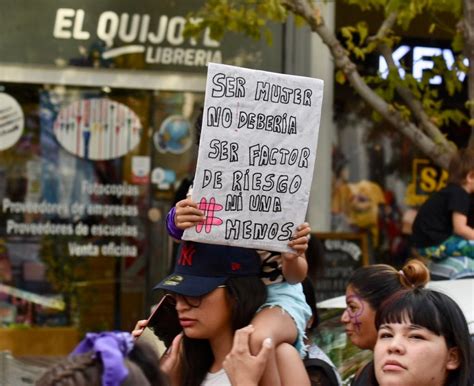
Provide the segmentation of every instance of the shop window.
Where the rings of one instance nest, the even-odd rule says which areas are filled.
[[[0,333],[21,326],[31,330],[42,328],[69,328],[77,332],[65,349],[70,349],[83,331],[111,329],[130,329],[137,320],[146,316],[151,301],[149,293],[152,286],[170,265],[169,241],[165,233],[163,220],[174,199],[175,191],[182,180],[191,176],[195,160],[194,121],[203,102],[203,94],[193,93],[38,85],[4,84],[0,102],[0,180]]]

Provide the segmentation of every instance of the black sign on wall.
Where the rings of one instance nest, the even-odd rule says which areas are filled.
[[[0,62],[6,63],[105,68],[199,72],[205,72],[207,62],[224,63],[271,71],[281,72],[282,68],[281,42],[282,34],[282,25],[275,25],[273,29],[274,33],[273,46],[269,47],[264,41],[255,41],[240,36],[229,36],[220,43],[211,39],[208,31],[199,39],[185,39],[182,34],[186,16],[189,12],[198,9],[205,0],[170,0],[166,1],[146,0],[139,1],[127,0],[102,1],[86,0],[79,2],[68,0],[59,0],[52,2],[48,0],[0,0],[1,13],[0,32],[4,38],[0,47]]]
[[[316,278],[313,278],[317,302],[343,295],[345,294],[347,283],[354,270],[360,267],[368,264],[368,246],[367,235],[363,234],[349,233],[337,233],[330,232],[326,233],[317,233],[312,235],[321,241],[324,247],[324,266],[320,273],[317,274]]]

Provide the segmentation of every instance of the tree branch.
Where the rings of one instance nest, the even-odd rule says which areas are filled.
[[[379,29],[375,35],[371,36],[367,39],[369,43],[370,42],[373,41],[377,42],[377,44],[382,41],[384,37],[386,37],[389,32],[393,29],[393,25],[394,25],[397,19],[398,14],[397,12],[393,12],[388,15],[388,16],[384,21],[379,28]]]
[[[469,65],[468,80],[468,97],[471,102],[469,110],[470,112],[470,121],[474,120],[474,48],[474,0],[463,0],[464,12],[464,20],[463,24],[465,45],[465,55],[470,61]],[[471,126],[471,132],[469,142],[469,147],[474,147],[474,126]]]
[[[446,141],[445,137],[438,127],[431,122],[427,114],[426,114],[420,101],[414,97],[413,93],[407,88],[397,84],[396,91],[402,98],[414,116],[421,125],[425,131],[435,142],[440,143]],[[397,70],[398,74],[398,68],[393,59],[393,54],[392,50],[383,40],[392,29],[397,19],[398,13],[396,12],[391,12],[381,25],[377,33],[369,38],[368,41],[372,41],[376,43],[380,52],[386,61],[387,65],[390,70]],[[448,142],[445,146],[452,146],[452,150],[455,151],[455,147]]]
[[[336,67],[342,70],[351,85],[364,100],[387,121],[415,143],[428,156],[441,167],[447,168],[451,157],[453,153],[453,149],[446,146],[447,141],[440,143],[435,142],[414,124],[403,118],[401,114],[392,107],[372,90],[368,86],[356,69],[356,65],[352,62],[343,46],[332,31],[327,27],[319,9],[305,0],[282,0],[282,4],[289,10],[305,19],[313,32],[319,35],[322,40],[329,48],[335,61]]]
[[[424,110],[422,103],[418,100],[408,88],[398,84],[396,87],[396,91],[404,101],[414,116],[421,125],[425,132],[437,143],[442,143],[443,146],[450,147],[452,151],[457,151],[454,145],[448,141],[444,135],[436,125],[432,123],[429,117]],[[386,61],[389,69],[399,71],[393,59],[391,48],[386,44],[382,44],[378,47],[380,52]]]

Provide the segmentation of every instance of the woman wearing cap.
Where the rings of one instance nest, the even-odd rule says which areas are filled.
[[[362,349],[373,350],[377,339],[377,332],[375,324],[375,315],[377,310],[385,300],[398,291],[407,288],[419,288],[425,286],[429,279],[429,270],[420,260],[409,260],[400,271],[388,265],[382,264],[371,265],[359,268],[351,275],[346,291],[346,301],[347,307],[341,317],[341,321],[344,325],[347,336],[354,345]],[[373,362],[371,362],[357,372],[351,384],[353,386],[366,386],[370,384],[368,380],[373,368]]]
[[[183,331],[182,343],[178,337],[173,343],[172,348],[163,365],[165,370],[169,373],[173,385],[198,386],[231,385],[223,366],[226,356],[231,352],[235,331],[249,324],[256,311],[266,301],[266,288],[258,276],[260,269],[260,257],[255,250],[236,247],[185,242],[176,264],[174,272],[163,280],[155,287],[167,291],[176,299],[176,308]],[[292,370],[292,379],[282,379],[282,384],[303,386],[310,384],[297,350],[293,349],[291,353],[285,353],[285,366]],[[133,335],[138,336],[145,325],[146,321],[139,321]]]
[[[280,373],[288,368],[277,364],[276,351],[279,345],[287,343],[294,345],[303,359],[306,355],[306,347],[304,343],[305,331],[306,326],[311,316],[311,310],[306,302],[301,283],[307,275],[308,267],[305,254],[307,249],[311,230],[309,224],[305,222],[297,227],[287,245],[294,251],[290,253],[283,253],[271,251],[258,250],[261,261],[260,279],[267,285],[267,300],[258,310],[252,321],[255,331],[250,338],[251,351],[257,353],[266,337],[271,337],[275,346],[276,350],[272,351],[262,378],[261,386],[273,386],[284,385],[282,379],[288,375]],[[180,201],[169,212],[167,218],[167,228],[171,237],[180,240],[184,230],[200,223],[205,218],[203,211],[198,208],[198,204],[189,197]]]

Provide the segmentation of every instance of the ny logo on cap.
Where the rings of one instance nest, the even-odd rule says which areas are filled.
[[[232,262],[231,265],[231,270],[233,271],[237,271],[241,269],[241,264],[237,262]]]
[[[186,266],[187,265],[192,266],[192,262],[195,251],[195,245],[191,243],[185,243],[183,246],[182,251],[180,257],[178,261],[178,265]]]

